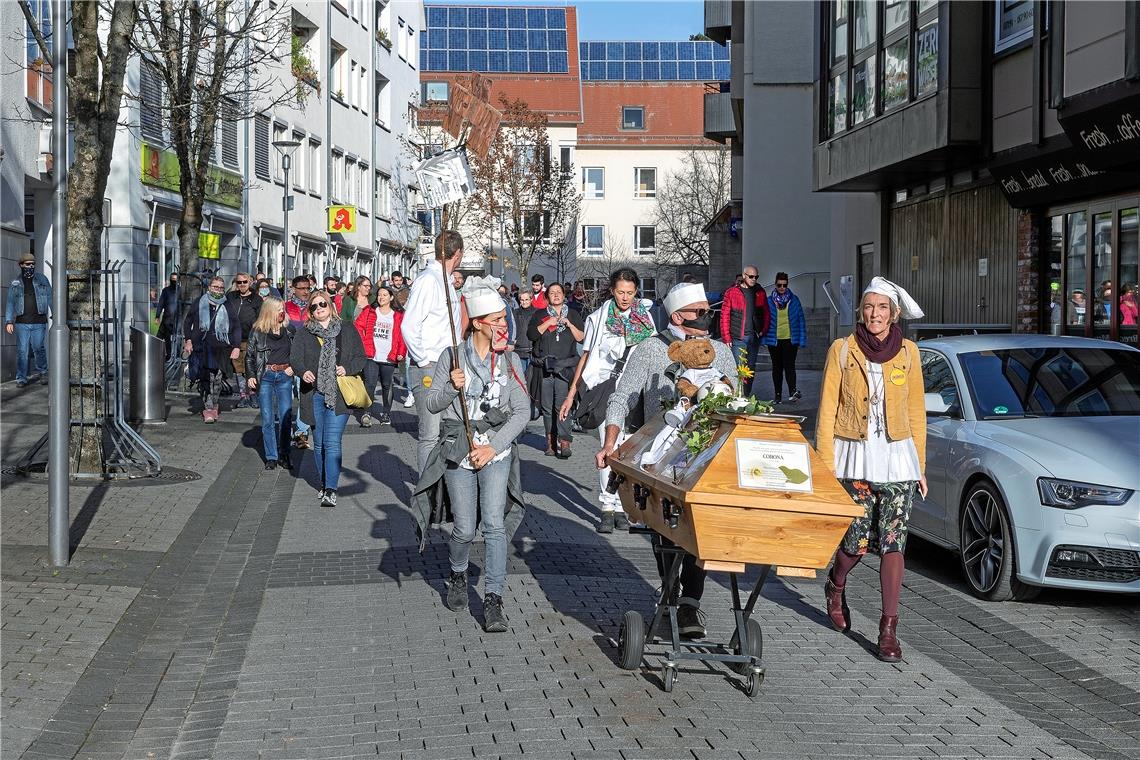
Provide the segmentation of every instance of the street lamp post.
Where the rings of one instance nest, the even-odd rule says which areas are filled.
[[[293,204],[293,198],[290,194],[290,178],[291,158],[296,149],[300,146],[300,142],[293,140],[279,140],[272,143],[274,147],[280,154],[283,171],[284,184],[283,189],[283,218],[284,238],[283,249],[284,253],[282,262],[284,278],[287,288],[290,281],[289,258],[290,233],[289,228],[289,214]]]

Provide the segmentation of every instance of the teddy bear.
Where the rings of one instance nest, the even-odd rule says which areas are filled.
[[[668,356],[671,361],[680,365],[684,368],[677,378],[675,383],[679,398],[685,398],[691,401],[700,399],[702,389],[712,392],[731,392],[731,384],[719,371],[712,367],[715,356],[715,350],[712,341],[706,338],[695,338],[687,340],[673,342],[668,349]],[[724,389],[714,387],[714,384],[724,384]]]

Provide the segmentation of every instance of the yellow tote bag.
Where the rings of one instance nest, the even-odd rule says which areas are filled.
[[[337,376],[338,389],[346,405],[351,408],[359,408],[366,409],[372,406],[373,401],[366,389],[360,376],[356,375]],[[324,340],[318,337],[318,342],[323,346]]]

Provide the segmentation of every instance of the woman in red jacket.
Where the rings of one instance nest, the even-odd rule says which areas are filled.
[[[339,305],[339,311],[342,322],[353,324],[361,338],[367,359],[372,360],[373,343],[372,339],[376,318],[375,304],[372,281],[366,276],[360,276],[352,283]],[[377,366],[371,361],[366,361],[362,376],[363,381],[370,394],[376,383],[377,377]],[[360,425],[369,428],[374,422],[369,410],[363,410],[357,414]]]
[[[393,391],[393,378],[398,365],[406,356],[407,350],[402,337],[401,328],[404,313],[395,309],[394,294],[390,288],[383,285],[377,288],[375,305],[368,310],[372,312],[372,331],[365,343],[366,351],[370,360],[367,364],[374,368],[369,376],[369,370],[365,370],[365,384],[370,393],[374,390],[377,374],[381,385],[382,411],[378,419],[381,424],[391,424],[390,415]]]

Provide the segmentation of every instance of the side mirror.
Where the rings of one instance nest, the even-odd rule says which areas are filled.
[[[925,404],[925,409],[928,415],[943,416],[947,414],[951,408],[952,404],[943,399],[942,394],[928,392],[924,394]]]

